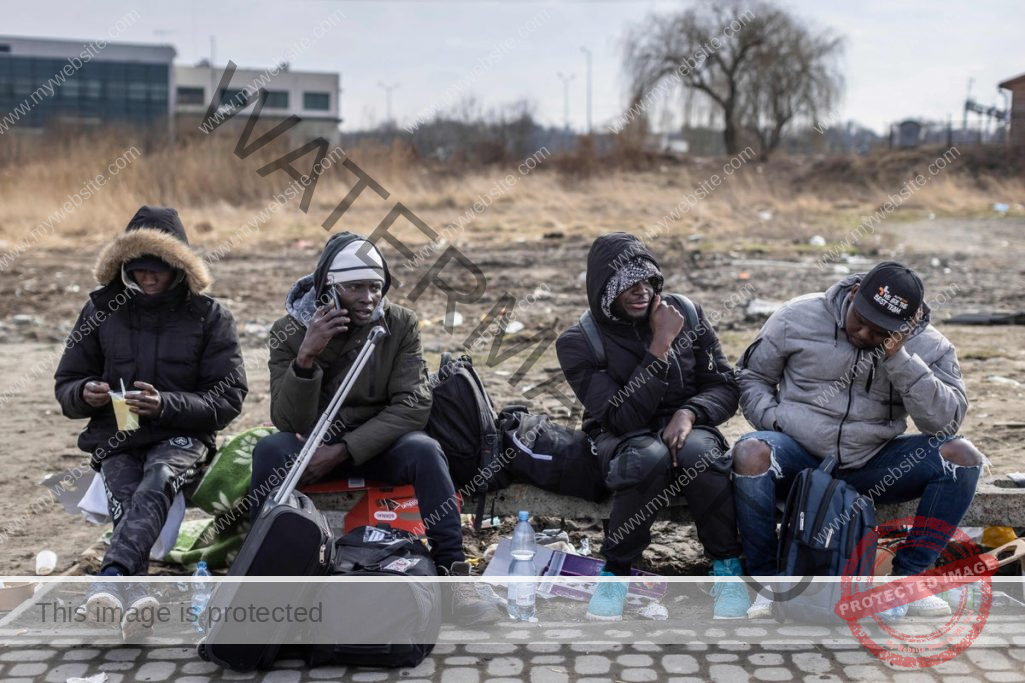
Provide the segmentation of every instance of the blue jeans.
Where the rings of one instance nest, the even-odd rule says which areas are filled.
[[[981,468],[956,465],[943,459],[939,451],[941,445],[958,437],[935,437],[924,434],[896,436],[863,467],[855,469],[837,469],[832,473],[878,504],[888,504],[920,499],[916,513],[917,517],[939,519],[956,528],[972,502]],[[760,475],[733,474],[737,522],[750,576],[773,576],[777,574],[776,500],[785,498],[799,471],[820,466],[821,460],[807,452],[796,440],[781,432],[759,431],[745,435],[736,443],[755,438],[771,447],[770,470]],[[936,532],[914,527],[908,537],[919,541],[904,543],[897,552],[893,564],[893,575],[910,575],[922,572],[931,565],[949,540]],[[910,470],[902,470],[901,463],[912,462]]]

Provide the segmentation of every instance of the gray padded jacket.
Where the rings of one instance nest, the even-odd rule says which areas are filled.
[[[860,350],[848,341],[845,325],[849,291],[864,275],[851,275],[822,293],[805,295],[789,301],[769,318],[738,364],[742,412],[755,429],[785,432],[816,457],[836,456],[841,468],[857,468],[866,464],[889,440],[906,432],[908,416],[923,433],[953,435],[959,429],[969,405],[954,346],[931,325],[928,305],[923,319],[899,352],[887,360],[881,351]]]

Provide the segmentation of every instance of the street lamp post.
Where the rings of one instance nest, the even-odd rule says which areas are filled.
[[[400,83],[386,84],[379,81],[378,85],[384,89],[386,93],[386,123],[393,123],[392,114],[392,91],[399,87]]]
[[[564,87],[564,130],[568,133],[570,129],[569,120],[569,84],[575,78],[575,74],[566,75],[561,72],[558,72],[558,76],[563,83]]]
[[[582,45],[581,50],[586,56],[586,74],[587,82],[586,87],[587,127],[588,135],[593,134],[592,119],[592,51]]]

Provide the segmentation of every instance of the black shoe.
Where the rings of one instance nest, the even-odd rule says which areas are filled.
[[[498,620],[501,616],[496,606],[481,599],[473,582],[468,580],[455,583],[446,583],[442,585],[443,615],[461,625],[469,625],[491,623]],[[461,577],[471,577],[470,565],[466,562],[453,562],[449,568],[439,567],[440,574],[444,576]]]

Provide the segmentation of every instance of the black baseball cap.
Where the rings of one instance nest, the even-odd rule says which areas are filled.
[[[155,255],[147,254],[127,261],[124,266],[126,272],[131,272],[135,270],[144,270],[161,273],[172,270],[172,266]]]
[[[913,270],[898,262],[889,261],[878,264],[863,277],[853,303],[855,309],[861,317],[880,328],[889,332],[899,331],[914,319],[922,305],[924,294],[924,287],[920,278]]]

